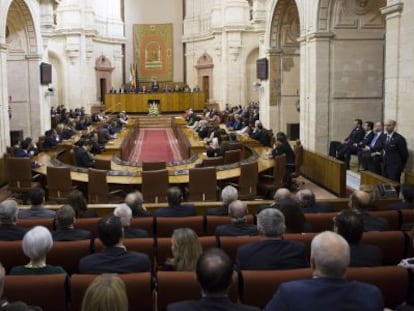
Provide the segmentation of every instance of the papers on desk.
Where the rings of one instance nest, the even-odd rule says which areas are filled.
[[[182,170],[178,170],[174,171],[174,175],[186,175],[190,172],[189,171],[188,169],[180,169]]]

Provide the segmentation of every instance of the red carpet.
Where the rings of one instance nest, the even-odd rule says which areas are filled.
[[[171,128],[143,128],[140,129],[135,148],[130,155],[129,161],[141,163],[142,162],[168,162],[181,160],[181,156],[178,147],[178,143]]]

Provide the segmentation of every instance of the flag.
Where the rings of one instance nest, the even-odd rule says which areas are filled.
[[[139,75],[138,66],[139,65],[135,64],[135,92],[138,93],[139,93]]]
[[[136,75],[135,68],[134,64],[131,65],[130,76],[130,84],[132,89],[136,90],[136,77],[135,77]]]

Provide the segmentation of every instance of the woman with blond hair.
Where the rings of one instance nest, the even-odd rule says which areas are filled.
[[[82,303],[82,311],[128,311],[128,301],[125,283],[118,277],[114,274],[102,274],[94,279],[94,280],[89,286],[85,293]]]
[[[197,235],[192,229],[186,228],[180,228],[173,231],[171,242],[171,250],[173,257],[167,259],[165,270],[186,271],[195,271],[197,261],[202,252],[202,247]]]

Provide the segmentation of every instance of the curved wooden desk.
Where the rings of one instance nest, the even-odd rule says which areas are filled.
[[[185,184],[189,182],[189,178],[188,174],[182,175],[174,175],[174,172],[180,170],[187,170],[196,166],[196,164],[201,163],[204,157],[202,153],[198,153],[198,158],[195,162],[173,166],[169,166],[166,168],[170,171],[169,180],[169,184]],[[56,166],[52,160],[60,152],[65,149],[63,145],[62,147],[47,152],[43,152],[33,159],[42,165],[41,166],[32,170],[43,175],[46,175],[47,166]],[[268,147],[256,146],[251,148],[255,150],[258,156],[257,160],[259,172],[262,172],[274,166],[274,159],[268,159],[266,155],[272,150]],[[142,183],[142,177],[138,176],[110,175],[108,173],[107,182],[113,184],[121,184],[125,185],[130,184],[136,184],[138,185]],[[223,180],[240,177],[240,168],[238,167],[221,170],[217,170],[217,180]],[[126,171],[137,174],[141,171],[141,167],[129,166],[116,164],[112,161],[111,166],[113,170],[120,171]],[[88,182],[88,174],[84,172],[71,171],[71,177],[73,181],[82,182]],[[122,132],[116,140],[110,146],[119,146],[121,141],[125,136],[125,132]],[[190,138],[190,142],[195,142],[195,138],[192,136]],[[186,135],[193,135],[188,132],[190,131],[185,131]],[[197,147],[201,142],[197,141]],[[113,150],[110,153],[112,154]]]

